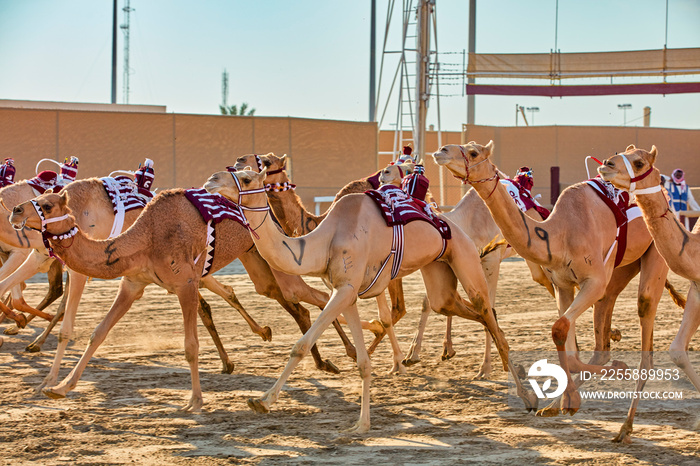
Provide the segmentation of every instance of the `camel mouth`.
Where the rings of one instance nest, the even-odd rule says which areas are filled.
[[[214,194],[216,193],[220,190],[220,186],[216,185],[215,181],[209,180],[203,185],[204,189],[210,193]]]
[[[441,165],[442,165],[446,164],[449,160],[449,158],[445,152],[441,151],[437,151],[432,154],[432,156],[436,164]]]
[[[18,231],[23,229],[27,221],[27,218],[24,218],[20,224],[14,223],[16,222],[11,222],[12,228]]]

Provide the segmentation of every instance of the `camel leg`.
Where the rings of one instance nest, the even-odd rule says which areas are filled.
[[[184,331],[185,356],[190,368],[192,392],[189,402],[181,410],[187,412],[200,412],[203,405],[203,399],[198,369],[198,355],[199,347],[197,329],[197,310],[199,307],[199,294],[197,288],[198,281],[194,280],[175,291],[176,292],[183,314]]]
[[[694,369],[690,362],[688,354],[689,346],[691,340],[700,325],[700,291],[696,282],[691,282],[686,305],[679,330],[670,347],[670,355],[675,364],[683,370],[697,390],[700,391],[700,378]]]
[[[118,293],[109,311],[95,329],[91,337],[87,347],[76,365],[67,377],[56,386],[47,386],[41,391],[48,397],[57,399],[63,397],[76,386],[89,361],[95,352],[102,343],[111,329],[125,314],[131,307],[134,302],[142,296],[146,283],[136,282],[127,277],[123,277],[120,282]],[[66,324],[66,321],[72,321],[72,317],[67,315],[71,312],[67,305],[66,316],[64,319],[62,327]]]
[[[317,319],[297,342],[292,349],[289,360],[283,372],[273,386],[259,399],[251,399],[247,401],[249,407],[260,414],[269,412],[271,405],[278,399],[280,390],[293,371],[324,331],[338,316],[342,312],[354,303],[357,298],[357,288],[349,284],[334,290],[328,303]],[[358,356],[364,352],[363,348],[357,348]]]
[[[212,318],[211,308],[201,295],[198,293],[199,306],[198,307],[198,313],[204,325],[208,331],[217,349],[218,353],[223,365],[222,373],[229,374],[233,372],[234,368],[234,363],[230,360],[226,351],[221,341]]]
[[[668,271],[668,267],[653,244],[642,257],[642,263],[638,294],[638,312],[641,329],[641,359],[639,367],[640,373],[644,369],[649,370],[653,368],[653,330],[655,318],[659,301],[664,290],[664,285]],[[634,418],[640,399],[633,399],[629,408],[627,417],[614,441],[619,442],[630,443]],[[640,376],[636,386],[636,392],[642,392],[647,379]]]
[[[31,352],[36,352],[40,351],[42,346],[57,323],[63,319],[65,312],[68,294],[63,292],[63,265],[59,262],[54,260],[49,269],[48,273],[49,283],[52,290],[39,305],[37,309],[43,309],[43,306],[47,306],[58,297],[62,297],[55,315],[41,334],[31,343],[24,350]],[[70,289],[70,273],[68,273],[66,280],[66,290]],[[48,299],[50,293],[54,299]]]
[[[452,316],[446,316],[446,326],[445,335],[443,339],[443,352],[441,358],[443,361],[448,360],[454,357],[456,353],[453,348],[452,341]]]
[[[594,274],[580,284],[581,288],[566,311],[555,323],[552,328],[552,337],[558,352],[558,356],[560,365],[567,375],[567,386],[561,398],[561,412],[574,415],[580,406],[581,399],[571,375],[571,371],[568,356],[576,354],[575,341],[575,323],[578,317],[594,303],[604,295],[608,276],[611,275],[612,270],[607,273],[600,269],[600,273]],[[567,294],[573,294],[573,290],[567,290]],[[559,299],[561,293],[557,293]]]
[[[607,285],[604,297],[593,305],[593,318],[595,333],[595,350],[591,359],[587,364],[601,366],[607,363],[610,359],[611,326],[614,307],[616,300],[619,295],[626,287],[631,280],[636,276],[640,269],[641,260],[638,260],[632,263],[614,270],[610,280]]]
[[[360,417],[355,425],[344,432],[360,434],[365,433],[370,429],[370,407],[369,403],[370,399],[371,367],[371,362],[369,356],[365,350],[364,340],[359,315],[355,301],[344,311],[347,322],[352,334],[355,345],[358,350],[357,364],[362,382],[361,405]],[[390,325],[387,330],[391,339],[393,333]],[[354,293],[354,289],[350,292]]]
[[[385,328],[391,344],[393,356],[393,364],[389,374],[395,374],[393,373],[403,374],[407,373],[406,367],[401,362],[404,358],[394,331],[393,322],[393,317],[392,313],[384,299],[378,300],[379,308],[379,318],[383,327]],[[356,343],[356,338],[353,332],[353,338]],[[360,365],[360,361],[358,359],[358,365]],[[382,293],[382,299],[384,294]]]
[[[421,316],[418,329],[415,334],[407,356],[402,363],[406,366],[409,367],[420,362],[420,352],[425,328],[427,324],[428,317],[432,311],[430,303],[426,295],[423,300],[422,305]]]
[[[73,271],[69,269],[69,278],[70,282],[67,291],[67,298],[64,317],[59,330],[57,347],[55,357],[49,372],[42,382],[37,388],[37,393],[48,387],[54,386],[58,380],[58,376],[61,364],[65,351],[73,333],[75,318],[80,300],[87,280],[86,276]]]
[[[369,330],[374,334],[375,338],[368,348],[368,354],[372,355],[379,344],[387,333],[387,329],[383,324],[381,320],[383,309],[389,310],[386,301],[385,290],[375,297],[377,304],[380,319],[375,319],[371,321],[362,321],[361,325],[364,330]],[[343,315],[340,315],[337,320],[341,323],[346,325],[347,322]]]
[[[223,298],[229,305],[236,309],[248,324],[253,332],[261,337],[263,341],[271,341],[272,337],[272,332],[269,326],[261,327],[257,323],[245,310],[237,298],[232,287],[222,284],[210,275],[201,279],[201,283],[209,290]]]
[[[53,261],[49,269],[48,274],[49,289],[46,295],[42,301],[35,309],[42,310],[49,306],[54,301],[63,294],[62,273],[62,265],[56,261],[37,251],[33,250],[22,264],[10,275],[0,282],[0,294],[4,294],[5,290],[12,289],[12,296],[21,297],[22,295],[21,289],[16,289],[21,283],[34,276],[45,262],[49,260]],[[15,326],[5,329],[4,333],[13,335],[19,333],[19,326]],[[28,315],[27,322],[31,321],[35,315]]]
[[[287,274],[271,269],[267,263],[259,254],[255,249],[239,257],[255,287],[257,293],[276,300],[295,320],[304,333],[311,325],[311,321],[309,311],[296,301],[285,299],[283,287],[288,290],[288,295],[290,289],[313,289],[306,284],[301,277]],[[338,369],[331,361],[322,359],[315,344],[311,351],[317,368],[332,373],[339,373]],[[346,334],[338,322],[334,322],[334,326],[339,335],[349,357],[356,359],[356,351]],[[323,309],[328,301],[326,294],[317,290],[308,294],[318,303],[319,307]],[[284,285],[279,284],[280,279]]]
[[[486,279],[489,292],[489,298],[491,303],[495,303],[497,287],[500,270],[501,260],[497,255],[487,254],[481,261],[482,270]],[[485,327],[485,339],[484,358],[480,370],[475,379],[489,379],[492,369],[491,356],[491,344],[492,340],[490,334]]]

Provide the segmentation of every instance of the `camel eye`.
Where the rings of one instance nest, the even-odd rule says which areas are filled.
[[[639,161],[635,161],[634,164],[635,168],[638,169],[639,169],[643,168],[644,164],[643,162]]]
[[[266,161],[263,161],[264,166],[269,167],[271,166],[271,162],[268,160],[264,160]]]
[[[473,151],[469,151],[469,153],[470,157],[475,158],[477,156],[477,152],[472,150]]]

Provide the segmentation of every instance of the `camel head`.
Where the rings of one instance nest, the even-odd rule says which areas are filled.
[[[235,202],[242,205],[266,205],[266,199],[258,199],[259,194],[265,197],[265,179],[268,168],[263,168],[260,173],[246,166],[246,169],[241,171],[223,171],[215,173],[206,181],[203,187],[210,193],[218,193]],[[246,191],[256,190],[255,195],[245,196]]]
[[[444,166],[453,173],[456,178],[460,179],[465,183],[472,181],[478,181],[493,176],[495,168],[492,164],[483,164],[493,154],[494,144],[491,140],[487,145],[481,145],[472,141],[464,145],[447,145],[443,146],[433,154],[434,161],[439,165]]]
[[[263,168],[267,168],[269,172],[286,169],[287,160],[288,158],[286,154],[280,157],[271,152],[265,155],[260,155],[250,154],[238,157],[234,166],[235,170],[244,170],[248,168],[259,173]]]
[[[75,227],[75,218],[70,214],[71,212],[67,204],[67,193],[61,193],[59,194],[48,191],[41,195],[31,200],[18,205],[13,208],[9,220],[14,229],[19,230],[25,227],[40,231],[45,228],[49,233],[56,234],[61,234]]]
[[[383,185],[391,184],[400,187],[404,176],[414,172],[415,164],[410,162],[405,162],[403,163],[392,163],[380,171],[379,180],[380,184]]]
[[[636,189],[657,186],[660,184],[660,171],[653,166],[657,155],[657,150],[654,145],[649,151],[637,148],[633,145],[629,145],[624,152],[615,155],[603,161],[603,164],[597,169],[602,178],[620,189],[632,192]]]

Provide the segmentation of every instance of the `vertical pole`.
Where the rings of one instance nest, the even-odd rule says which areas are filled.
[[[421,164],[425,154],[425,128],[427,109],[427,103],[429,98],[428,87],[428,74],[430,47],[430,38],[429,34],[430,24],[429,20],[430,10],[430,0],[420,0],[418,8],[417,23],[417,38],[416,51],[417,63],[416,82],[415,86],[417,114],[413,136],[417,161]]]
[[[469,0],[469,56],[472,57],[476,52],[476,0]],[[475,125],[475,95],[467,95],[467,124],[471,125]],[[467,81],[468,85],[476,83],[474,77],[469,77]]]
[[[370,71],[369,84],[370,88],[369,103],[369,122],[376,121],[376,86],[375,82],[376,68],[376,0],[371,0],[370,49]]]
[[[111,94],[111,103],[116,104],[117,94],[116,88],[117,84],[117,0],[113,0],[113,20],[112,43],[112,71]]]
[[[553,206],[555,204],[559,196],[560,192],[560,166],[550,166],[550,202]]]

